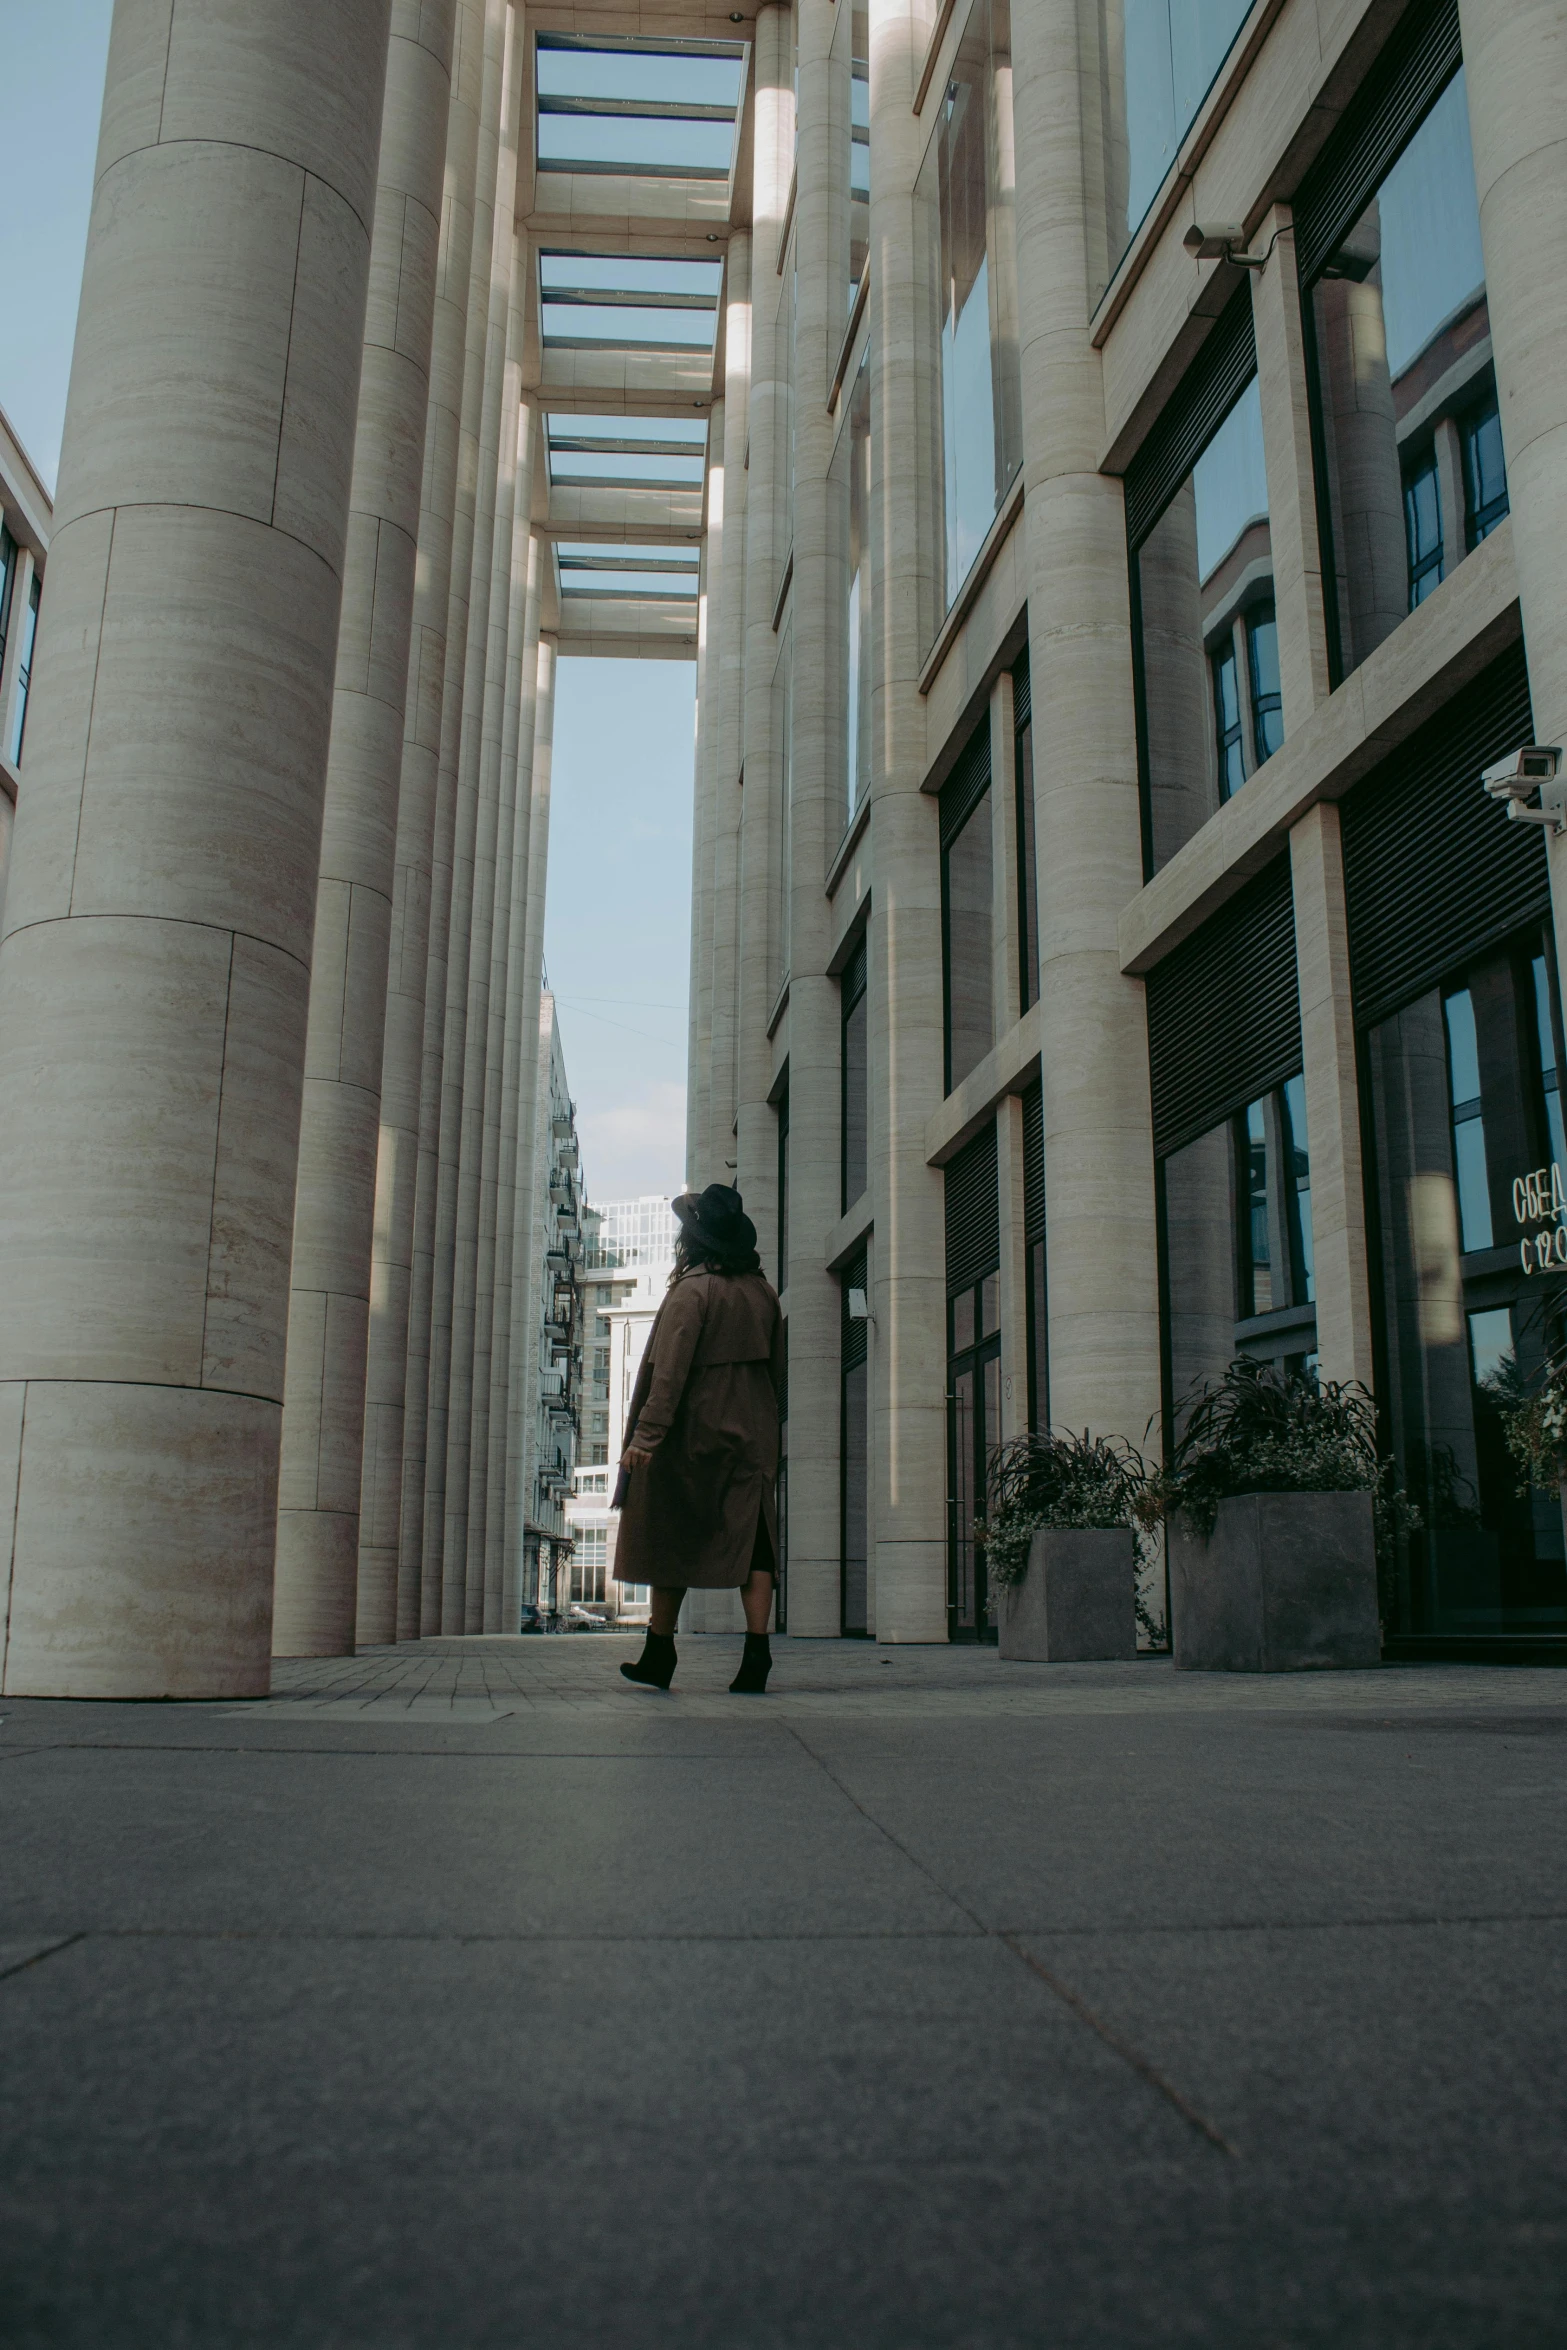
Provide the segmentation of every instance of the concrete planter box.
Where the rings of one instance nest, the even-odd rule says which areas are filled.
[[[1034,1534],[1027,1569],[1020,1585],[1000,1587],[999,1652],[1005,1660],[1047,1662],[1131,1659],[1137,1654],[1134,1600],[1135,1543],[1130,1529],[1048,1529]]]
[[[1369,1492],[1255,1493],[1221,1501],[1212,1538],[1205,1543],[1180,1515],[1169,1522],[1169,1551],[1174,1663],[1183,1669],[1256,1672],[1365,1667],[1381,1660],[1372,1499]]]

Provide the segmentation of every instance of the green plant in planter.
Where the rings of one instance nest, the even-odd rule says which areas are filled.
[[[1218,1383],[1201,1383],[1189,1401],[1182,1431],[1156,1484],[1166,1510],[1182,1512],[1199,1535],[1210,1538],[1221,1500],[1248,1493],[1370,1491],[1374,1496],[1379,1542],[1419,1527],[1419,1514],[1393,1482],[1393,1463],[1379,1452],[1373,1399],[1359,1383],[1320,1382],[1311,1376],[1243,1356],[1232,1362]]]
[[[975,1533],[985,1546],[988,1575],[993,1583],[1015,1586],[1025,1577],[1033,1534],[1045,1529],[1134,1529],[1149,1519],[1149,1477],[1141,1456],[1122,1439],[1088,1434],[1048,1432],[1024,1435],[999,1448],[992,1458],[987,1481],[986,1514]]]

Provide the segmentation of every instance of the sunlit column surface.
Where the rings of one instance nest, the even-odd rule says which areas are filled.
[[[717,698],[709,853],[712,873],[709,916],[704,927],[709,942],[706,999],[708,1073],[705,1090],[702,1164],[698,1170],[703,1182],[732,1180],[737,1157],[735,1134],[738,1021],[739,862],[745,717],[746,585],[750,477],[746,462],[749,433],[752,329],[753,238],[746,233],[730,238],[725,281],[725,394],[723,406],[724,523],[720,583],[710,590],[709,690]]]
[[[531,530],[531,495],[539,458],[541,419],[532,406],[525,408],[513,541],[513,597],[521,589],[524,599],[520,632],[508,631],[508,670],[502,767],[502,806],[512,814],[504,961],[500,974],[501,1027],[497,1157],[494,1204],[493,1308],[486,1473],[485,1630],[516,1631],[521,1534],[508,1509],[507,1461],[512,1387],[525,1379],[513,1315],[516,1205],[523,1085],[532,1083],[531,1061],[523,1060],[522,1014],[525,983],[539,626],[544,546]],[[492,1036],[495,1028],[495,983],[492,979]],[[498,895],[505,858],[498,858]]]
[[[407,1344],[399,1572],[419,1582],[418,1631],[437,1634],[442,1628],[441,1546],[444,1529],[445,1408],[449,1330],[434,1331],[435,1255],[449,959],[454,906],[453,876],[480,450],[507,13],[506,0],[484,0],[483,68],[471,241],[464,307],[464,340],[449,586],[441,695],[420,1084],[419,1135]],[[436,1496],[427,1491],[427,1466],[435,1472]],[[432,1429],[432,1400],[439,1403],[440,1417]]]
[[[791,792],[790,986],[789,1025],[791,1180],[788,1268],[790,1373],[789,1632],[837,1637],[842,1623],[840,1451],[841,1302],[838,1281],[823,1266],[824,1241],[840,1215],[840,1046],[838,985],[826,973],[832,942],[825,876],[843,830],[845,536],[835,511],[841,493],[831,479],[835,419],[825,401],[844,325],[829,60],[835,18],[833,0],[800,0],[798,157],[795,220],[798,296],[794,353],[793,712],[791,772],[779,784]]]
[[[1142,983],[1120,975],[1116,919],[1142,882],[1125,524],[1120,483],[1097,470],[1104,425],[1099,360],[1086,335],[1088,283],[1076,0],[1039,0],[1013,13],[1018,260],[1039,916],[1051,1412],[1057,1424],[1120,1433],[1139,1443],[1160,1402],[1157,1262],[1146,1029]]]
[[[1567,744],[1567,301],[1567,21],[1559,0],[1509,0],[1506,7],[1462,0],[1459,9],[1490,322],[1536,741]],[[1567,965],[1567,836],[1548,837],[1558,967]]]
[[[433,847],[442,716],[482,77],[484,10],[482,0],[457,0],[420,504],[412,634],[399,792],[371,1277],[360,1539],[358,1640],[363,1644],[419,1635],[419,1558],[399,1572],[399,1532],[403,1485],[404,1425]]]
[[[542,634],[538,642],[529,845],[520,1027],[521,1051],[512,1278],[512,1357],[517,1369],[509,1401],[507,1443],[507,1541],[520,1555],[526,1518],[532,1513],[538,1409],[539,1324],[542,1311],[542,1199],[538,1180],[540,1104],[548,1116],[549,1074],[547,1055],[540,1052],[540,1013],[545,902],[547,888],[554,703],[557,662],[556,639]]]
[[[919,697],[921,573],[931,558],[921,513],[934,492],[920,465],[919,402],[934,376],[935,352],[921,326],[925,299],[917,271],[912,192],[929,123],[910,110],[934,12],[902,0],[870,0],[871,603],[874,634],[870,778],[874,897],[868,939],[875,1296],[873,1481],[875,1632],[881,1641],[942,1641],[947,1632],[944,1190],[941,1175],[926,1163],[925,1124],[940,1100],[943,1064],[939,863],[936,802],[921,791],[926,755],[924,707]]]
[[[445,143],[450,100],[453,0],[396,0],[390,39],[314,934],[294,1235],[280,1482],[273,1649],[279,1655],[348,1654],[354,1648],[372,1231],[397,819]]]
[[[0,969],[0,1514],[10,1575],[4,1686],[12,1693],[130,1696],[254,1694],[268,1688],[279,1439],[309,972],[390,11],[388,0],[281,0],[263,13],[189,0],[172,13],[121,0],[113,19],[96,179]]]

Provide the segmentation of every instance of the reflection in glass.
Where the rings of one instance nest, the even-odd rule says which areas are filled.
[[[848,1634],[868,1631],[869,1502],[869,1376],[867,1325],[848,1316],[848,1291],[868,1288],[868,1260],[863,1250],[841,1273],[844,1303],[841,1319],[841,1629]]]
[[[863,1193],[868,1179],[868,1012],[866,951],[862,942],[845,970],[842,981],[841,1018],[841,1213],[845,1213]]]
[[[1457,1184],[1462,1248],[1467,1253],[1492,1247],[1493,1236],[1477,1041],[1473,1001],[1468,990],[1460,990],[1444,999],[1444,1011],[1448,1039],[1454,1160]]]
[[[942,487],[938,516],[938,609],[928,617],[927,638],[955,599],[1021,462],[1021,403],[1017,340],[1009,0],[974,0],[916,188],[917,220],[924,256],[929,333],[939,376],[938,412],[931,419],[931,469]]]
[[[993,1273],[977,1290],[966,1289],[949,1298],[948,1364],[949,1630],[954,1637],[985,1637],[989,1628],[989,1604],[983,1548],[977,1541],[975,1528],[984,1493],[989,1456],[1001,1439],[1000,1392],[1000,1341],[994,1312],[999,1280]]]
[[[1172,166],[1180,145],[1247,14],[1252,0],[1101,0],[1098,8],[1100,141],[1105,181],[1105,244],[1095,273],[1095,300]]]
[[[1310,289],[1309,311],[1319,426],[1336,674],[1347,675],[1448,575],[1508,511],[1463,69],[1436,101],[1367,206],[1329,254]]]
[[[946,1068],[945,1090],[950,1093],[990,1051],[993,1043],[992,984],[992,910],[993,856],[991,799],[988,789],[942,852],[942,887]]]
[[[838,460],[848,475],[840,490],[847,500],[846,791],[845,819],[853,816],[868,785],[870,765],[871,642],[870,613],[870,520],[871,446],[868,348],[858,371]]]
[[[1316,1335],[1311,1191],[1303,1078],[1298,1074],[1162,1162],[1163,1242],[1168,1299],[1171,1400],[1177,1411],[1199,1381],[1216,1379],[1239,1353],[1302,1368],[1315,1361]]]
[[[1015,770],[1017,829],[1020,1011],[1026,1012],[1038,998],[1040,990],[1038,892],[1031,708],[1029,715],[1015,733]],[[1026,660],[1019,674],[1026,680]]]
[[[1252,378],[1135,554],[1142,686],[1148,841],[1152,870],[1158,870],[1277,748],[1284,737],[1259,386]]]
[[[831,52],[831,106],[837,157],[835,196],[839,211],[838,244],[845,280],[844,317],[854,309],[868,254],[870,176],[869,141],[868,0],[855,0],[855,5],[838,11]],[[829,351],[829,364],[837,354]]]
[[[1539,1378],[1547,1345],[1559,1342],[1555,1285],[1526,1273],[1512,1242],[1552,1228],[1548,1199],[1541,1216],[1517,1215],[1514,1181],[1547,1165],[1560,1147],[1561,1115],[1553,1109],[1561,1027],[1547,948],[1538,930],[1480,959],[1368,1031],[1363,1047],[1368,1202],[1375,1233],[1378,1400],[1402,1481],[1421,1513],[1421,1528],[1399,1535],[1383,1598],[1394,1633],[1444,1636],[1567,1630],[1567,1590],[1560,1495],[1519,1491],[1498,1405],[1499,1393]]]

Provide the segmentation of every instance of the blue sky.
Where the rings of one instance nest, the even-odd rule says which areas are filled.
[[[565,661],[558,671],[546,960],[558,997],[568,1071],[578,1108],[590,1198],[677,1191],[683,1181],[686,1011],[688,984],[694,667],[688,663]],[[51,489],[57,470],[113,0],[0,0],[0,86],[6,93],[9,205],[0,208],[0,403]]]

